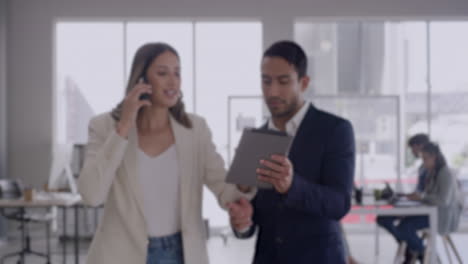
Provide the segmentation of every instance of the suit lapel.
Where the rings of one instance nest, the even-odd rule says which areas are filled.
[[[290,151],[290,155],[289,155],[291,159],[294,159],[296,154],[302,146],[303,142],[304,142],[303,138],[308,136],[306,135],[310,134],[308,132],[313,125],[311,125],[312,116],[315,109],[312,105],[310,105],[305,116],[304,117],[299,126],[293,141]]]
[[[314,106],[311,104],[308,109],[306,114],[303,119],[297,131],[293,141],[290,149],[289,156],[292,159],[301,146],[302,138],[306,136],[308,134],[307,131],[314,125],[311,125],[311,120],[313,120],[312,116],[316,110]],[[267,122],[262,126],[259,129],[268,130],[268,122]]]

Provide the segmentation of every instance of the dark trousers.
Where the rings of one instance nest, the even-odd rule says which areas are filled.
[[[385,229],[396,239],[398,243],[405,241],[407,244],[409,249],[415,252],[423,253],[424,247],[422,239],[418,236],[417,231],[424,229],[429,227],[429,220],[427,216],[410,216],[401,218],[393,216],[382,216],[377,218],[377,224]],[[401,219],[399,223],[395,222],[400,219]]]

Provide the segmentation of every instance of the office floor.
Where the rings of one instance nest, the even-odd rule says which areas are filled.
[[[392,263],[396,248],[394,240],[383,231],[380,232],[380,252],[378,258],[374,258],[374,247],[375,243],[373,229],[362,227],[351,226],[353,227],[345,227],[351,247],[352,253],[359,262],[365,264],[381,264]],[[220,237],[216,236],[208,240],[209,256],[212,264],[228,264],[251,263],[255,239],[243,240],[239,240],[229,236],[226,242]],[[464,261],[468,263],[468,251],[465,249],[468,244],[468,232],[464,231],[451,235]],[[19,241],[16,237],[7,242],[0,242],[0,256],[18,249],[19,245]],[[61,247],[56,238],[52,242],[53,254],[52,263],[62,263]],[[32,248],[36,250],[45,250],[45,241],[41,235],[34,231]],[[446,257],[444,248],[442,243],[439,239],[438,244],[438,253],[443,263],[449,263]],[[81,248],[80,263],[84,263],[84,256],[89,243],[81,242]],[[72,252],[72,245],[68,242],[68,248],[67,263],[73,263],[74,259],[70,252]],[[45,263],[45,261],[36,257],[28,257],[26,263]],[[4,264],[16,263],[16,259],[11,259]]]

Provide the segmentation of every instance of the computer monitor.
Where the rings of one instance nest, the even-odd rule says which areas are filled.
[[[54,148],[52,157],[52,161],[48,183],[48,188],[57,190],[66,188],[68,187],[72,193],[78,193],[76,184],[71,167],[73,148],[73,144],[57,144]]]

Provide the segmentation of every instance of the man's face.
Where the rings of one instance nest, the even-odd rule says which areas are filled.
[[[262,90],[265,101],[273,118],[287,118],[292,116],[303,103],[303,93],[308,86],[309,78],[305,76],[299,79],[298,74],[294,66],[282,58],[278,57],[263,57],[261,68],[262,76]]]

